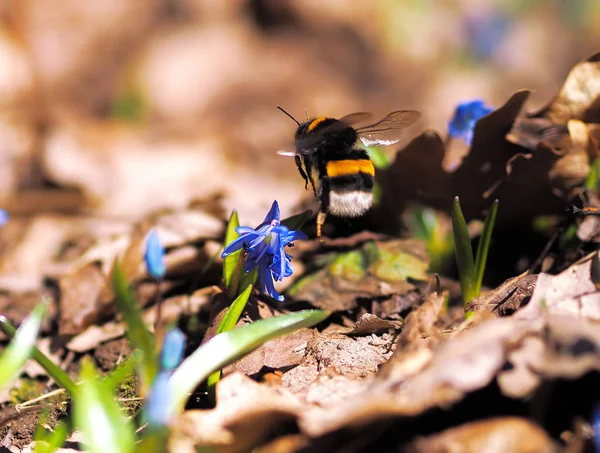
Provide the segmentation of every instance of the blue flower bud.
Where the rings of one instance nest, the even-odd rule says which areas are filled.
[[[159,427],[167,425],[169,418],[168,408],[172,397],[172,393],[171,383],[169,382],[170,372],[165,371],[161,371],[156,376],[153,383],[146,401],[145,408],[144,408],[149,427]]]
[[[6,210],[0,209],[0,226],[4,225],[9,219],[9,216]]]
[[[157,279],[164,277],[166,270],[164,259],[165,251],[155,230],[151,230],[146,239],[146,247],[144,255],[144,259],[147,271],[150,275]]]
[[[185,348],[185,336],[181,330],[175,328],[168,331],[165,335],[161,352],[160,361],[161,370],[172,371],[181,363]]]

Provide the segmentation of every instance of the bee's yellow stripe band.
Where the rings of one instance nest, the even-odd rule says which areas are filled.
[[[359,173],[364,173],[373,176],[375,172],[374,166],[370,160],[340,160],[336,161],[329,161],[326,168],[328,177],[332,177],[341,176]]]
[[[307,133],[312,131],[314,129],[321,123],[327,119],[326,117],[322,116],[323,117],[318,117],[313,120],[308,126],[306,131]]]

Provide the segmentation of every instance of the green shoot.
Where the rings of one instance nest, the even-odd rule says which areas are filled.
[[[189,356],[176,370],[172,376],[171,381],[174,394],[167,409],[169,414],[173,415],[183,410],[190,393],[213,372],[222,368],[228,364],[251,352],[268,340],[294,331],[303,327],[309,327],[319,323],[328,317],[330,313],[326,311],[316,310],[305,310],[272,318],[260,320],[233,330],[219,334],[214,337]]]
[[[598,189],[598,186],[600,174],[600,159],[596,158],[592,163],[590,167],[590,170],[588,174],[584,183],[584,187],[590,191],[594,191]]]
[[[76,385],[66,373],[35,346],[32,346],[30,357],[38,363],[58,385],[65,389],[72,396],[76,388]],[[6,335],[11,338],[15,338],[17,334],[17,330],[13,324],[4,317],[0,315],[0,330]]]
[[[82,364],[81,377],[81,384],[79,384],[73,397],[73,414],[75,427],[83,433],[87,451],[91,453],[103,453],[108,451],[118,453],[132,453],[135,448],[135,438],[132,424],[123,416],[121,408],[116,401],[116,397],[112,389],[101,380],[91,361],[83,359]]]
[[[226,288],[230,288],[232,283],[233,276],[241,253],[241,249],[224,258],[223,263],[223,280]],[[239,219],[237,211],[233,210],[230,217],[225,236],[224,246],[229,244],[239,237],[239,235],[236,231],[236,228],[239,227]]]
[[[127,326],[127,335],[133,347],[140,351],[138,366],[141,375],[142,385],[142,393],[145,394],[152,382],[157,372],[158,366],[157,358],[152,335],[145,326],[135,299],[132,293],[130,285],[126,280],[121,268],[120,262],[116,260],[112,274],[112,283],[116,296],[117,307],[123,318]]]
[[[493,229],[498,209],[498,200],[495,200],[485,220],[476,254],[476,259],[473,258],[473,251],[471,245],[471,241],[465,220],[460,207],[459,198],[455,197],[453,205],[452,216],[452,226],[455,245],[455,253],[458,269],[464,304],[466,304],[479,295],[481,288],[484,273]]]
[[[0,357],[0,389],[5,387],[13,382],[19,374],[26,361],[31,357],[42,321],[46,311],[46,304],[43,303],[37,306],[24,322],[14,335],[12,341],[4,351]],[[10,324],[4,316],[0,316],[0,323],[5,324]]]
[[[449,229],[444,228],[444,224],[440,220],[439,216],[433,208],[417,205],[409,211],[410,216],[408,222],[409,227],[413,236],[421,239],[425,242],[430,258],[429,270],[432,272],[442,272],[448,259],[454,251],[454,242],[450,233]]]
[[[221,333],[233,330],[239,319],[246,305],[252,290],[252,285],[248,285],[248,287],[238,296],[227,310],[217,329],[217,335]],[[217,370],[210,375],[207,380],[207,385],[209,397],[215,403],[215,388],[221,376],[221,370]]]

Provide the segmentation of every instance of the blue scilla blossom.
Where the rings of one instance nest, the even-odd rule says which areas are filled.
[[[592,427],[594,431],[594,439],[597,452],[600,452],[600,400],[596,405],[592,417]]]
[[[258,268],[259,289],[275,299],[282,301],[285,299],[274,289],[274,281],[280,281],[292,275],[291,256],[285,252],[285,247],[293,245],[293,241],[307,239],[306,235],[299,231],[290,230],[280,222],[280,213],[278,203],[274,201],[264,221],[256,229],[241,226],[236,229],[240,237],[228,244],[222,254],[223,258],[243,248],[247,253],[245,264],[245,271],[249,272],[254,269]]]
[[[166,371],[173,371],[181,362],[185,347],[185,336],[182,331],[174,327],[165,334],[160,357],[160,368]]]
[[[167,410],[170,405],[173,392],[170,380],[171,372],[162,369],[156,376],[154,380],[147,398],[144,409],[149,426],[158,427],[167,425],[170,415]]]
[[[470,146],[473,138],[473,133],[475,125],[480,118],[488,114],[495,109],[486,105],[483,100],[474,100],[461,103],[457,106],[453,116],[448,125],[448,132],[451,138],[461,138],[466,144]]]
[[[160,278],[164,277],[166,270],[165,262],[164,261],[165,251],[157,233],[155,230],[151,230],[146,239],[144,258],[146,268],[148,273],[155,278]]]
[[[170,377],[177,366],[181,363],[185,347],[185,336],[181,330],[174,328],[168,331],[165,335],[160,356],[160,369],[153,382],[145,404],[145,409],[146,415],[149,425],[157,427],[164,426],[168,423],[169,414],[167,410],[170,405],[172,394],[172,387],[169,381]]]
[[[9,219],[9,215],[8,214],[5,210],[1,209],[0,210],[0,226],[4,225],[8,220]]]

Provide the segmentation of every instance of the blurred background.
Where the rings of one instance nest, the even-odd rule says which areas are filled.
[[[338,117],[362,109],[381,116],[395,109],[421,110],[423,119],[407,130],[404,144],[428,127],[444,133],[457,103],[477,97],[498,108],[516,89],[535,89],[527,108],[541,107],[556,93],[572,65],[594,53],[600,43],[600,2],[592,0],[502,1],[460,0],[438,2],[419,0],[115,0],[88,2],[75,0],[0,0],[0,205],[16,217],[53,213],[61,215],[82,214],[134,222],[157,210],[203,204],[223,214],[236,207],[244,224],[258,223],[276,198],[285,216],[296,212],[302,199],[310,198],[292,160],[275,153],[292,140],[296,125],[275,108],[280,104],[298,119],[323,115]]]

